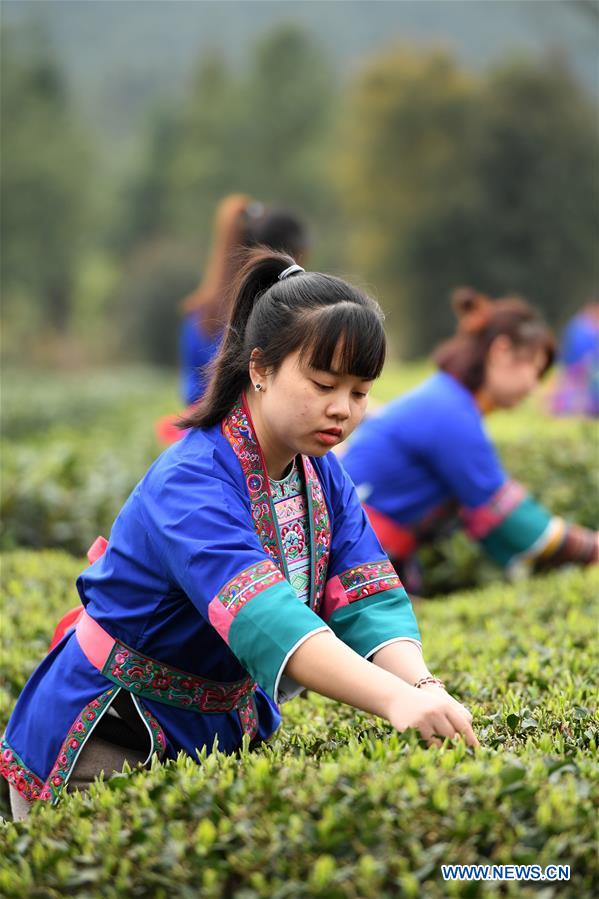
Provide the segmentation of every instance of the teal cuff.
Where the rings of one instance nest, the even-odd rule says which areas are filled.
[[[534,546],[543,536],[551,522],[551,514],[531,497],[527,496],[498,526],[487,534],[480,542],[487,554],[498,564],[503,567],[508,567],[518,556],[530,553]]]
[[[299,600],[289,583],[285,581],[273,585],[254,597],[241,608],[232,621],[229,633],[229,646],[246,669],[268,695],[276,702],[279,680],[290,657],[303,641],[314,633],[329,629],[310,608]]]
[[[337,637],[359,654],[366,658],[381,645],[396,639],[406,638],[420,642],[420,634],[411,603],[405,591],[401,588],[393,588],[337,608],[329,620],[329,624]]]

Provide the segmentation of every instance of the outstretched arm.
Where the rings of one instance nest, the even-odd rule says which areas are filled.
[[[417,689],[392,672],[367,661],[329,632],[319,632],[310,637],[291,655],[284,672],[304,686],[331,698],[351,705],[362,710],[386,718],[399,732],[411,727],[416,727],[425,738],[462,736],[470,746],[479,744],[472,728],[469,713],[442,690],[433,693]]]
[[[507,570],[516,570],[523,565],[550,568],[565,564],[593,564],[599,562],[599,534],[584,527],[568,523],[559,517],[553,516],[527,492],[523,486],[512,480],[507,480],[485,504],[473,509],[462,509],[462,515],[468,534],[478,540],[489,555]]]
[[[413,685],[419,684],[419,689],[434,693],[443,692],[447,698],[466,714],[468,720],[472,722],[472,716],[468,709],[446,692],[443,682],[431,674],[424,660],[420,646],[409,640],[400,640],[383,647],[377,651],[371,659],[378,666],[400,678],[408,684]]]
[[[426,460],[447,488],[448,493],[457,498],[466,533],[479,543],[490,557],[509,572],[528,566],[548,568],[566,564],[588,565],[599,561],[599,541],[597,533],[554,516],[535,499],[524,486],[511,478],[501,465],[496,450],[485,431],[482,422],[471,415],[458,414],[443,421],[443,441],[432,442]],[[447,409],[446,416],[455,411]]]

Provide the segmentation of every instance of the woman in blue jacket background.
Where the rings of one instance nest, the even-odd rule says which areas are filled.
[[[452,299],[459,323],[456,335],[439,346],[433,355],[439,370],[413,391],[396,399],[358,429],[342,461],[354,484],[381,543],[402,574],[409,589],[418,590],[415,554],[420,544],[433,541],[454,526],[462,526],[470,537],[478,541],[492,559],[508,570],[524,565],[586,564],[598,561],[598,534],[552,515],[505,471],[485,427],[484,416],[494,409],[512,409],[532,391],[553,362],[555,350],[553,335],[536,310],[519,297],[493,300],[468,288],[456,291]],[[407,572],[415,570],[416,577],[410,582]]]
[[[194,404],[204,395],[208,381],[207,366],[215,356],[222,340],[224,328],[229,315],[228,300],[231,286],[239,267],[240,251],[258,245],[264,245],[276,251],[284,252],[303,263],[307,251],[308,239],[305,226],[295,214],[283,209],[265,207],[245,195],[230,195],[221,201],[215,215],[213,242],[205,273],[199,287],[184,300],[179,343],[179,353],[181,372],[181,396],[187,406]]]

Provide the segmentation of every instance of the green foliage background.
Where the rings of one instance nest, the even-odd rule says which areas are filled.
[[[453,327],[446,296],[454,286],[468,281],[491,293],[522,292],[541,307],[554,325],[561,325],[599,284],[599,263],[595,250],[599,233],[598,142],[595,101],[559,55],[509,58],[476,72],[447,50],[396,42],[390,32],[388,46],[356,61],[342,76],[316,34],[288,21],[265,32],[236,64],[216,47],[201,54],[183,88],[167,102],[156,101],[141,120],[138,152],[124,161],[103,153],[102,142],[74,102],[69,79],[44,31],[13,25],[2,28],[2,110],[5,120],[2,157],[4,238],[3,295],[4,357],[16,361],[68,362],[121,360],[173,365],[176,357],[177,303],[199,277],[206,257],[214,208],[223,194],[245,191],[265,202],[292,207],[309,222],[312,234],[311,267],[349,274],[377,293],[386,311],[394,349],[406,359],[420,356]]]

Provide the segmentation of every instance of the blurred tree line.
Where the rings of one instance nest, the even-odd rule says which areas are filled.
[[[331,269],[359,279],[377,294],[387,312],[394,345],[407,358],[423,354],[453,327],[446,296],[456,284],[470,283],[490,293],[518,292],[539,304],[558,327],[599,283],[599,262],[596,251],[599,228],[598,139],[594,104],[558,58],[516,59],[481,76],[464,69],[446,51],[396,46],[367,60],[348,83],[338,83],[318,42],[308,33],[288,24],[269,33],[257,44],[244,68],[234,68],[219,53],[201,59],[178,106],[154,110],[147,123],[142,152],[117,182],[78,118],[57,59],[39,34],[2,30],[2,98],[3,121],[2,190],[3,254],[2,280],[5,355],[21,358],[54,335],[76,335],[94,361],[126,357],[170,365],[176,359],[177,301],[197,282],[207,250],[214,207],[223,194],[242,190],[265,202],[291,207],[308,220],[312,234],[311,267]]]

